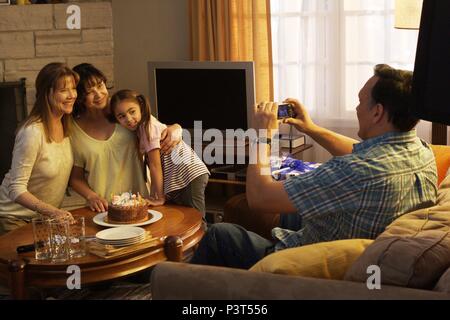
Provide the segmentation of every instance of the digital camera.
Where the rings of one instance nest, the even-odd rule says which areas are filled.
[[[278,119],[291,118],[295,117],[295,114],[293,106],[290,104],[282,104],[278,105]]]

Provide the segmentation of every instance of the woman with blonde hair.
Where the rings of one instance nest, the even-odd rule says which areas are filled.
[[[30,114],[18,128],[15,140],[11,168],[5,176],[0,188],[0,235],[19,227],[31,221],[38,213],[53,218],[62,219],[71,217],[69,212],[59,209],[68,183],[73,163],[73,159],[69,137],[69,117],[72,111],[77,95],[76,87],[79,79],[78,75],[63,63],[50,63],[41,70],[36,79],[36,100]]]

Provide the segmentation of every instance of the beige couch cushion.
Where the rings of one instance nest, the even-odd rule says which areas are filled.
[[[433,290],[436,291],[450,293],[450,267],[440,278],[437,284]]]
[[[439,205],[443,205],[450,204],[450,173],[442,182],[440,186],[439,185],[438,193],[437,204]]]
[[[267,256],[252,267],[250,271],[265,272],[319,278],[341,280],[349,266],[354,262],[373,241],[365,239],[350,239],[348,240],[343,240],[319,243],[300,247],[282,250]]]
[[[420,232],[413,236],[402,237],[402,236],[385,237],[377,240],[370,246],[366,250],[349,269],[346,274],[344,279],[352,281],[365,282],[369,277],[367,270],[370,265],[375,265],[381,268],[381,283],[386,284],[416,288],[429,289],[433,288],[439,278],[450,265],[450,235],[449,231],[434,230],[427,230]]]
[[[354,281],[364,282],[368,279],[367,266],[376,265],[381,268],[381,282],[385,284],[430,289],[434,286],[439,278],[450,265],[450,204],[445,204],[415,211],[404,215],[393,222],[366,250],[347,271],[344,279]]]

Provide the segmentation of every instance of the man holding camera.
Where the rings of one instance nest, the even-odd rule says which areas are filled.
[[[280,250],[314,243],[353,238],[375,239],[394,219],[406,213],[435,203],[437,190],[437,176],[434,155],[426,143],[417,138],[414,128],[419,121],[410,113],[412,72],[394,69],[386,65],[376,65],[374,74],[359,92],[359,104],[356,109],[359,125],[358,135],[362,142],[346,137],[316,125],[309,116],[305,108],[295,98],[284,101],[294,106],[295,118],[284,119],[283,122],[293,125],[299,130],[307,134],[331,153],[334,157],[315,170],[282,182],[272,180],[270,175],[260,174],[270,169],[267,157],[258,157],[257,163],[248,165],[246,197],[250,208],[258,212],[269,214],[285,213],[301,218],[301,226],[293,230],[274,228],[272,232],[274,243],[237,225],[224,223],[212,225],[203,238],[191,262],[240,268],[248,268],[268,254]],[[254,122],[256,130],[267,129],[268,135],[259,137],[253,148],[263,148],[264,153],[269,154],[272,133],[278,131],[277,103],[268,102],[259,104],[255,109]]]

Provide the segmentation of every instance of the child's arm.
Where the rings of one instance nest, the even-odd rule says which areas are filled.
[[[148,152],[147,151],[148,162],[148,166],[150,170],[151,182],[151,197],[150,202],[149,200],[150,205],[156,206],[163,205],[165,201],[165,198],[163,190],[163,175],[161,162],[160,155],[160,149],[154,149]]]

